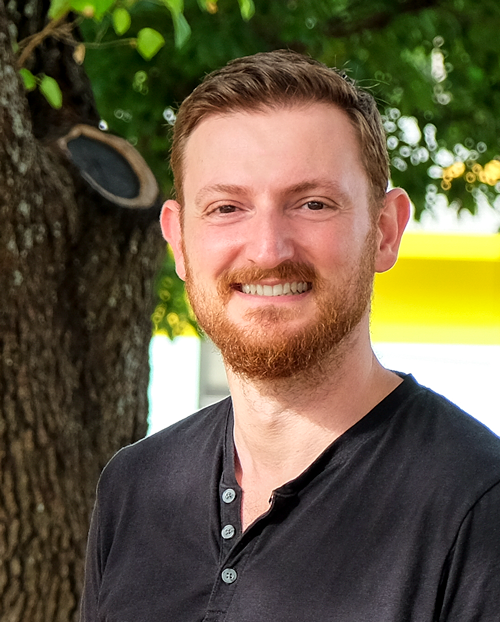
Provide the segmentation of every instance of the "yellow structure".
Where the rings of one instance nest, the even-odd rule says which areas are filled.
[[[404,235],[399,258],[395,267],[387,273],[376,275],[372,317],[372,339],[377,342],[446,343],[500,345],[500,235],[447,235],[416,232],[409,232]]]

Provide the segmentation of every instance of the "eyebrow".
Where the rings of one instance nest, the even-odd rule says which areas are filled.
[[[350,201],[349,195],[335,182],[328,179],[319,178],[298,183],[286,188],[283,194],[300,194],[305,192],[322,191],[326,191],[334,197],[339,198],[341,202],[345,203]]]
[[[325,190],[329,193],[336,197],[343,203],[350,202],[349,195],[336,183],[330,180],[320,178],[306,181],[305,181],[285,187],[281,192],[282,196],[286,196],[321,190]],[[246,186],[242,186],[234,184],[216,184],[203,187],[196,195],[195,200],[195,205],[200,205],[206,197],[215,194],[240,195],[245,195],[249,194],[249,190]]]
[[[234,184],[213,184],[215,185],[206,186],[201,189],[195,196],[195,204],[199,205],[203,202],[206,197],[212,194],[219,194],[238,195],[247,194],[248,192],[247,188],[243,186],[239,186]]]

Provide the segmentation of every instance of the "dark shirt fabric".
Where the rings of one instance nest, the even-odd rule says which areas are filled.
[[[119,452],[102,472],[91,526],[82,612],[83,622],[500,622],[500,439],[444,398],[422,387],[408,375],[401,385],[329,447],[297,478],[274,491],[270,509],[242,534],[240,516],[241,491],[235,479],[232,406],[229,398]]]

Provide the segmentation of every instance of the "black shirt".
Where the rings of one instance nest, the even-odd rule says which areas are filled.
[[[241,534],[240,507],[241,491],[235,479],[232,410],[230,398],[204,410],[119,452],[102,473],[90,532],[82,618],[83,622],[498,622],[500,618],[500,439],[451,403],[407,377],[400,386],[324,451],[301,476],[274,491],[270,509]]]

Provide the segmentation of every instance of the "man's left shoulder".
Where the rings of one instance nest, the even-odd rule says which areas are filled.
[[[414,388],[401,411],[403,425],[406,431],[414,437],[419,448],[428,459],[439,464],[441,469],[449,470],[451,476],[455,479],[460,478],[484,479],[485,485],[488,481],[492,484],[500,481],[500,438],[482,423],[470,415],[445,397],[426,387],[415,383]]]

